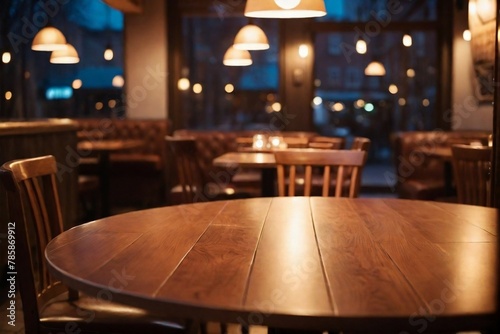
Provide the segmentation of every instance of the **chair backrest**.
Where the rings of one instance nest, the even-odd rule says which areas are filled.
[[[363,137],[354,137],[353,141],[351,145],[351,150],[357,150],[368,151],[370,147],[371,143],[371,140],[367,138]]]
[[[44,251],[48,242],[63,231],[63,224],[56,180],[57,168],[56,161],[53,156],[40,157],[7,162],[0,167],[0,178],[7,191],[10,222],[8,228],[8,233],[15,236],[16,244],[16,250],[15,271],[21,273],[17,276],[20,286],[19,290],[23,306],[23,311],[25,320],[26,332],[38,332],[39,312],[49,300],[67,290],[60,282],[50,277],[44,258]]]
[[[336,183],[334,196],[339,197],[343,196],[343,189],[344,181],[349,178],[349,187],[347,197],[354,198],[358,196],[361,178],[362,169],[366,161],[366,151],[345,150],[305,149],[290,149],[274,152],[277,166],[278,186],[278,192],[279,196],[296,196],[295,192],[297,172],[298,167],[304,167],[304,196],[310,196],[312,184],[312,170],[313,166],[323,167],[323,175],[322,196],[329,196],[330,182],[332,171],[336,172]],[[288,175],[288,194],[285,190],[287,173]],[[347,168],[351,169],[350,175],[347,175]]]
[[[203,197],[199,196],[203,190],[206,180],[198,159],[197,152],[196,139],[192,137],[174,137],[168,136],[164,138],[166,140],[175,160],[179,182],[182,189],[182,199],[183,203],[190,203]]]
[[[487,146],[452,145],[452,160],[454,176],[457,190],[457,198],[459,203],[486,206],[491,206],[491,196],[492,192],[491,187],[491,172],[492,148]]]
[[[321,136],[311,137],[308,144],[309,148],[328,149],[344,149],[346,141],[345,138],[341,137],[331,137]]]

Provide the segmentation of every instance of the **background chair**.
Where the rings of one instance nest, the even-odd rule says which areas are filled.
[[[10,221],[15,222],[16,244],[16,261],[20,296],[23,306],[25,333],[53,333],[66,332],[68,323],[81,333],[184,333],[183,322],[173,322],[144,310],[109,302],[81,294],[64,286],[61,282],[50,276],[43,256],[45,248],[49,241],[63,231],[63,224],[56,180],[57,166],[53,155],[7,162],[0,169],[0,178],[7,191]]]
[[[239,191],[230,183],[232,175],[228,174],[222,179],[218,179],[212,178],[204,173],[199,163],[196,142],[195,138],[183,137],[175,137],[167,136],[165,139],[167,142],[175,162],[179,184],[171,189],[169,203],[174,204],[216,200],[243,198],[251,197],[248,193]]]
[[[491,206],[491,170],[492,148],[487,146],[480,146],[480,147],[465,145],[452,145],[452,163],[454,176],[457,192],[457,199],[458,203],[486,206]]]
[[[336,169],[336,180],[334,192],[334,197],[340,197],[344,195],[351,198],[357,197],[359,192],[362,169],[366,161],[366,151],[348,150],[301,149],[279,151],[275,152],[275,157],[277,166],[278,186],[278,192],[279,196],[296,196],[297,170],[299,166],[304,168],[304,186],[303,196],[311,196],[312,180],[312,170],[314,166],[323,167],[323,175],[322,196],[329,196],[330,188],[332,184],[331,179],[332,170]],[[347,167],[352,168],[349,177],[349,186],[346,194],[343,190]],[[288,192],[285,190],[288,183]]]
[[[331,137],[321,136],[318,136],[310,138],[308,145],[309,148],[326,149],[344,149],[346,141],[345,138],[341,137]]]
[[[370,147],[371,143],[371,140],[367,138],[363,137],[354,137],[351,146],[350,150],[359,150],[368,151]]]

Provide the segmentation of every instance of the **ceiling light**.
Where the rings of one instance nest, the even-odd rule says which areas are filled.
[[[324,0],[301,0],[296,5],[296,0],[291,1],[279,0],[247,0],[244,15],[248,17],[263,18],[300,18],[321,17],[326,15],[326,10]]]
[[[62,50],[54,50],[51,55],[50,58],[50,63],[57,64],[74,64],[79,62],[79,57],[77,52],[75,48],[70,44],[66,44],[66,48]]]
[[[365,69],[364,73],[368,76],[383,76],[387,73],[386,72],[384,65],[381,62],[377,61],[372,61],[372,62],[368,64],[368,65]]]
[[[262,50],[269,49],[269,43],[267,37],[264,32],[261,28],[257,26],[252,24],[248,24],[239,30],[234,40],[233,46],[237,49],[242,50]]]
[[[37,33],[32,43],[32,50],[39,51],[47,51],[62,50],[66,49],[66,40],[64,36],[61,31],[51,26],[44,28]]]
[[[224,56],[223,60],[223,64],[227,66],[248,66],[252,64],[252,61],[250,53],[246,50],[238,50],[232,46],[230,47],[229,47]]]

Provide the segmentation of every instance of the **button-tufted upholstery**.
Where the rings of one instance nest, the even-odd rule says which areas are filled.
[[[487,144],[489,132],[479,131],[437,131],[411,131],[394,133],[391,138],[394,151],[394,160],[396,175],[386,177],[396,179],[396,190],[400,198],[430,200],[445,196],[444,167],[443,162],[438,159],[427,156],[423,153],[416,151],[416,148],[424,146],[430,148],[442,146],[448,146],[459,143],[469,143],[475,141],[481,141],[483,145]]]
[[[166,163],[166,151],[164,138],[167,134],[167,120],[118,119],[78,119],[79,129],[78,136],[80,140],[86,140],[97,141],[103,139],[139,139],[145,142],[143,146],[123,152],[112,153],[110,157],[111,171],[110,189],[111,203],[121,205],[135,205],[146,206],[157,205],[164,201],[165,179],[164,175]],[[81,173],[96,173],[96,159],[82,157]]]

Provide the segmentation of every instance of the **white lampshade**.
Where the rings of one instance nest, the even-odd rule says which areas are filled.
[[[302,18],[321,17],[326,15],[326,10],[324,0],[301,0],[295,7],[291,6],[289,7],[283,6],[282,1],[270,0],[247,0],[244,15],[248,17],[263,18]],[[296,1],[293,4],[295,5]]]
[[[70,44],[66,44],[66,48],[63,50],[56,50],[52,52],[50,59],[50,63],[57,64],[74,64],[79,62],[79,57],[77,52],[75,48]]]
[[[257,26],[252,24],[248,24],[239,30],[234,40],[233,46],[237,49],[242,50],[262,50],[269,49],[269,43],[267,37],[264,32],[261,28]]]
[[[223,60],[223,64],[227,66],[248,66],[252,64],[252,60],[249,51],[245,50],[238,50],[232,46],[230,47],[229,47],[224,56]]]
[[[56,28],[50,26],[44,28],[37,33],[32,43],[32,50],[41,51],[47,51],[62,50],[66,48],[66,40],[64,36],[61,31]]]
[[[384,65],[381,62],[377,61],[372,61],[372,62],[368,64],[368,65],[365,69],[364,73],[368,76],[383,76],[387,73],[386,72]]]

